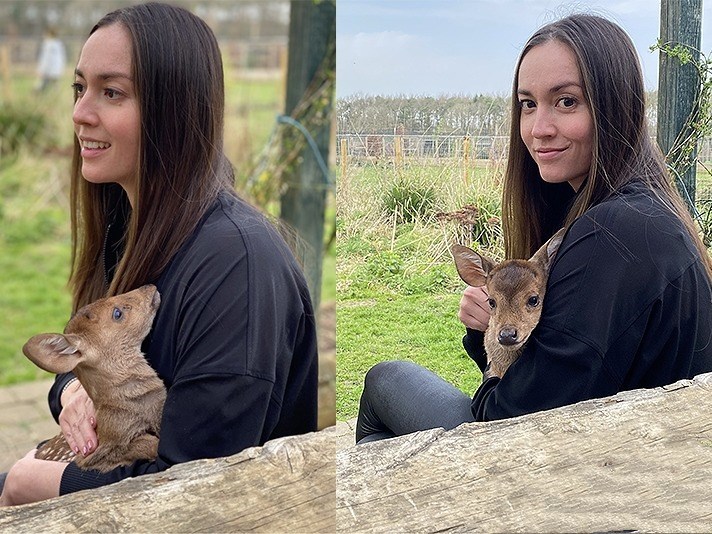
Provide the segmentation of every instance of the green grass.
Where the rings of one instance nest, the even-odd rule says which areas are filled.
[[[69,262],[69,248],[65,242],[5,245],[0,256],[0,313],[3,318],[0,330],[0,386],[50,376],[26,359],[22,353],[22,345],[33,335],[44,332],[61,332],[69,316],[71,307],[70,296],[66,286]]]
[[[481,373],[462,348],[461,341],[465,331],[456,316],[460,295],[456,294],[433,295],[427,294],[376,298],[365,300],[339,300],[337,306],[337,420],[345,420],[356,416],[365,374],[377,362],[389,360],[409,360],[424,366],[452,383],[468,395],[472,394],[481,381]]]
[[[335,253],[333,249],[327,252],[323,258],[322,273],[321,300],[323,302],[330,302],[336,300],[336,286]]]
[[[345,420],[356,416],[365,374],[375,364],[381,361],[400,359],[411,360],[431,370],[470,396],[481,381],[481,374],[475,363],[470,360],[462,346],[464,327],[456,317],[463,284],[459,279],[449,252],[451,243],[473,244],[473,229],[438,217],[438,212],[451,212],[471,203],[481,206],[482,224],[486,225],[499,205],[498,167],[495,163],[479,162],[465,173],[456,161],[411,162],[398,169],[383,163],[365,163],[348,167],[346,175],[338,179],[337,206],[337,420]],[[385,200],[393,192],[395,184],[406,198],[410,186],[417,192],[426,187],[433,203],[406,222]],[[490,255],[500,255],[501,244],[493,238]]]
[[[71,308],[69,292],[66,286],[69,270],[69,251],[70,247],[68,203],[61,171],[65,168],[65,160],[51,157],[34,157],[24,152],[12,163],[4,162],[0,167],[0,314],[3,319],[0,323],[0,385],[36,379],[48,375],[29,362],[20,350],[30,336],[43,332],[61,332],[69,316]]]

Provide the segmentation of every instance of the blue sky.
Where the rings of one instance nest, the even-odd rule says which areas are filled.
[[[532,33],[542,25],[574,12],[590,12],[604,16],[620,24],[631,37],[641,57],[647,89],[653,89],[657,86],[658,54],[648,51],[659,35],[660,3],[654,0],[603,0],[588,2],[563,2],[559,0],[337,0],[337,98],[359,93],[387,95],[506,94],[510,91],[514,68],[519,52]],[[703,0],[702,33],[702,52],[712,55],[712,0]]]

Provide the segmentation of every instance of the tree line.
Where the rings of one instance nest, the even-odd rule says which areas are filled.
[[[384,96],[360,94],[338,99],[336,105],[337,131],[341,134],[374,134],[496,136],[508,135],[510,123],[510,96],[482,95],[422,96]],[[657,114],[657,91],[646,94],[648,121],[653,135]]]

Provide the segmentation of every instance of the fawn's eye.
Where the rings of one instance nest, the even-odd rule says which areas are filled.
[[[536,295],[529,297],[527,304],[531,307],[535,307],[538,306],[540,301],[538,296]]]
[[[113,318],[116,322],[117,321],[121,319],[123,315],[122,311],[118,308],[114,308],[113,313]]]
[[[496,305],[496,301],[494,299],[490,298],[487,301],[490,307],[490,309],[495,309]]]

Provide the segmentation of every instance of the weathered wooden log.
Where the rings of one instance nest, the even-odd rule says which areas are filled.
[[[626,392],[610,397],[499,422],[466,424],[448,432],[438,429],[337,451],[337,525],[340,532],[639,532],[712,532],[712,372],[663,388]]]
[[[200,460],[178,465],[164,472],[125,480],[116,484],[93,490],[80,492],[34,504],[0,509],[0,532],[247,532],[334,532],[336,528],[334,500],[335,485],[333,428],[310,434],[273,440],[260,448],[252,448],[230,457],[211,460]]]

